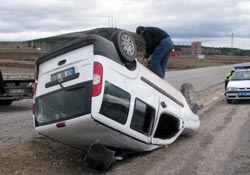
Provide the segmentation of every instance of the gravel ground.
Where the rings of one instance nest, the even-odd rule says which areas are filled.
[[[84,172],[88,172],[88,168],[82,160],[83,152],[73,148],[43,137],[39,135],[34,131],[32,117],[31,108],[32,104],[32,100],[23,100],[21,101],[15,102],[10,106],[0,106],[0,116],[1,120],[0,125],[0,175],[21,174],[25,175],[42,174],[54,175],[57,174],[80,174],[84,168]]]
[[[250,155],[249,151],[250,143],[249,129],[250,122],[249,115],[250,111],[249,107],[249,103],[242,103],[231,105],[227,105],[223,95],[223,84],[212,88],[201,91],[195,94],[195,100],[204,107],[199,113],[201,120],[201,126],[198,133],[193,136],[182,136],[173,144],[166,148],[159,149],[150,153],[141,154],[116,163],[111,170],[103,174],[111,175],[116,174],[150,174],[185,174],[189,175],[202,174],[244,174],[250,174]],[[94,174],[101,174],[95,170],[89,168],[83,160],[84,152],[43,137],[39,135],[35,132],[33,127],[31,110],[32,100],[24,100],[13,103],[11,106],[0,106],[0,113],[0,175],[10,175],[14,174],[29,175],[44,175],[71,175]]]
[[[128,161],[121,162],[118,166],[113,167],[113,169],[105,174],[112,175],[118,174],[129,175],[137,174],[152,175],[213,175],[220,175],[224,174],[231,175],[250,175],[250,154],[249,150],[250,144],[250,137],[249,133],[250,129],[250,120],[249,115],[250,111],[249,106],[250,102],[243,102],[236,104],[228,105],[223,97],[222,97],[205,107],[200,113],[201,119],[201,126],[198,133],[193,136],[182,136],[173,144],[166,149],[160,149],[147,154],[132,158]]]

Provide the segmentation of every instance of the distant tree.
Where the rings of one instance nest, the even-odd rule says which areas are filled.
[[[45,47],[52,48],[58,46],[59,46],[65,43],[73,40],[87,34],[95,34],[100,35],[110,40],[111,38],[112,33],[120,29],[116,28],[96,28],[98,29],[93,29],[91,30],[78,32],[67,34],[51,37],[27,41],[29,46],[31,46],[33,41],[34,42],[40,46],[42,42],[44,46]],[[202,47],[202,54],[209,55],[233,55],[231,54],[238,56],[250,56],[250,50],[244,50],[236,48],[233,49],[233,54],[231,48],[221,47],[215,48],[217,47]],[[138,52],[144,52],[145,50],[145,42],[142,37],[138,36],[135,32],[130,32],[132,36],[133,36],[136,43]],[[191,46],[189,45],[175,45],[174,48],[176,51],[180,51],[183,55],[190,55],[191,53]]]

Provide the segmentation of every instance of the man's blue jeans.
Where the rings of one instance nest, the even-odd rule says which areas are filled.
[[[155,49],[153,53],[152,57],[150,61],[151,65],[151,70],[159,76],[164,79],[167,63],[171,52],[173,49],[173,43],[170,37],[166,37],[168,38],[163,39],[158,45]]]

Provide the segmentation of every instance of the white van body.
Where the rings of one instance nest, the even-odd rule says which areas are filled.
[[[135,60],[133,68],[129,68],[124,65],[118,55],[113,43],[99,36],[91,35],[82,38],[70,44],[50,52],[40,57],[37,62],[36,87],[34,98],[34,120],[35,130],[42,135],[75,147],[82,149],[86,148],[97,140],[103,145],[108,147],[135,152],[149,151],[174,142],[182,133],[196,131],[200,125],[199,117],[192,112],[183,95],[167,82],[159,77]]]

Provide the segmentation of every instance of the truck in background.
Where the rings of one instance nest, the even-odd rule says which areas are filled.
[[[31,98],[33,97],[33,90],[34,76],[18,75],[3,75],[0,69],[0,105],[11,105],[13,101],[14,101]]]

